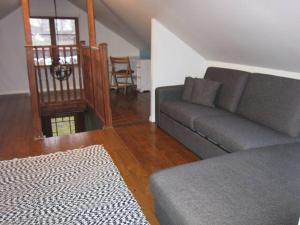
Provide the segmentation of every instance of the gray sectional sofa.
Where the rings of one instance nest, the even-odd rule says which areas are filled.
[[[300,216],[300,81],[276,76],[259,74],[252,74],[242,71],[219,68],[208,68],[204,78],[220,82],[222,86],[216,99],[215,108],[190,103],[182,100],[183,85],[164,87],[156,89],[156,115],[157,125],[205,160],[161,171],[155,174],[151,178],[150,184],[154,197],[157,218],[162,225],[176,224],[181,225],[204,225],[227,224],[236,225],[240,224],[249,225],[282,225],[297,224]]]
[[[204,78],[221,82],[222,86],[217,98],[215,108],[194,104],[181,100],[183,85],[156,88],[156,117],[157,125],[186,146],[203,159],[228,153],[262,147],[299,142],[300,122],[300,80],[291,79],[269,75],[257,74],[252,74],[242,71],[219,68],[208,68]]]

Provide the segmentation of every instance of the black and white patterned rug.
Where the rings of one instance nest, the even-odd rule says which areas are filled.
[[[126,185],[118,170],[114,164],[110,156],[102,146],[97,145],[84,148],[35,157],[5,161],[0,162],[0,224],[6,225],[13,224],[90,224],[102,224],[125,225],[129,224],[144,225],[149,225],[140,207]]]

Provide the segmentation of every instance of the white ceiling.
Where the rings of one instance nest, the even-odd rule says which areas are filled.
[[[263,67],[300,72],[300,0],[221,0],[158,0],[94,0],[97,1],[103,1],[140,36],[149,43],[150,41],[150,20],[152,16],[157,19],[180,38],[196,50],[204,57],[209,60],[221,61]]]
[[[0,0],[0,19],[4,18],[7,15],[12,11],[17,8],[20,4],[20,0]]]
[[[138,48],[143,49],[149,49],[151,45],[147,42],[148,40],[141,37],[128,25],[127,26],[127,21],[124,21],[119,15],[114,12],[114,10],[107,5],[106,2],[99,0],[94,0],[94,12],[96,20],[97,20],[119,35],[130,43]],[[86,11],[86,0],[68,0],[72,3],[83,10]]]
[[[300,72],[300,0],[294,0],[202,0],[95,0],[95,15],[98,20],[117,33],[131,43],[140,48],[149,48],[151,35],[151,17],[158,19],[164,25],[208,60],[220,61],[241,64],[285,70],[296,72]],[[0,16],[5,15],[6,9],[14,2],[18,2],[18,0],[0,0]],[[83,9],[85,9],[85,0],[68,0]]]

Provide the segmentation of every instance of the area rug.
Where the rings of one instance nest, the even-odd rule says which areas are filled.
[[[0,224],[31,224],[115,224],[125,225],[128,224],[144,225],[149,224],[137,202],[128,188],[111,158],[104,148],[100,145],[96,145],[85,148],[28,158],[5,161],[0,162]]]

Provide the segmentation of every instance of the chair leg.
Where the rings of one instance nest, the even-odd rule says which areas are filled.
[[[131,78],[132,90],[135,91],[136,91],[136,89],[133,78],[132,73],[130,77]]]
[[[115,82],[117,91],[118,91],[119,87],[117,77],[118,76],[114,75]]]
[[[133,77],[131,73],[131,77],[130,75],[131,79],[131,82],[133,86],[134,84]]]
[[[124,93],[126,96],[127,92],[127,87],[128,81],[128,77],[126,77],[126,84],[124,89]]]

